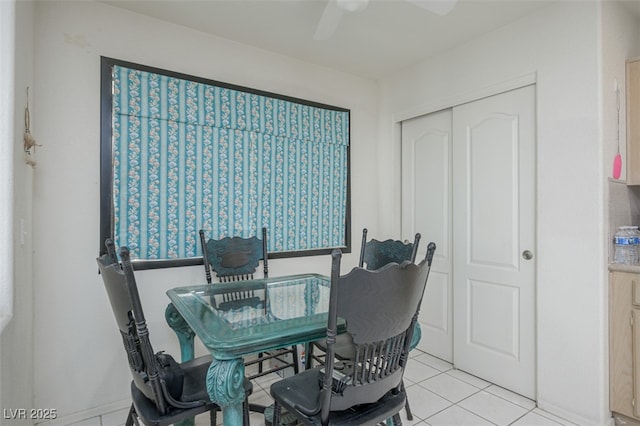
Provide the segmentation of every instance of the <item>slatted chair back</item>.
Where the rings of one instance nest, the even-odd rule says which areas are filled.
[[[227,237],[218,240],[206,238],[204,230],[199,231],[202,248],[206,279],[208,283],[212,283],[212,272],[214,272],[220,282],[230,282],[252,279],[262,259],[264,276],[268,278],[267,229],[262,227],[262,239],[255,237],[246,238],[238,237]]]
[[[421,236],[418,232],[415,235],[413,243],[406,243],[399,240],[393,240],[389,239],[381,242],[375,239],[367,240],[368,229],[364,227],[363,231],[359,263],[359,266],[371,270],[379,269],[389,263],[401,263],[408,260],[414,264]]]
[[[118,262],[115,253],[115,248],[112,240],[107,240],[107,253],[96,260],[98,265],[123,342],[133,379],[133,383],[148,399],[153,401],[161,415],[166,415],[171,407],[188,408],[204,404],[204,401],[185,403],[178,401],[182,392],[183,385],[180,368],[169,355],[161,354],[155,354],[149,339],[149,334],[136,283],[128,249],[124,246],[120,251],[122,266]]]
[[[327,333],[327,352],[321,402],[321,421],[325,425],[331,411],[341,411],[358,405],[376,402],[391,390],[401,388],[402,378],[408,355],[410,343],[430,269],[435,245],[431,243],[425,259],[417,265],[408,261],[401,264],[391,263],[377,270],[369,270],[357,267],[343,277],[339,275],[341,254],[339,250],[332,252],[332,269],[329,314]],[[338,372],[343,377],[337,381],[334,376],[334,348],[338,317],[345,319],[347,332],[352,336],[356,354],[353,360],[345,362],[345,368]]]
[[[262,240],[254,236],[249,238],[236,237],[226,237],[218,240],[214,239],[207,239],[203,230],[199,231],[202,248],[206,279],[208,283],[212,283],[212,274],[215,273],[218,281],[223,283],[242,281],[253,279],[260,262],[262,259],[264,278],[268,277],[267,229],[262,227]],[[247,291],[227,292],[221,295],[221,301],[212,300],[213,305],[221,309],[231,309],[247,305],[257,305],[261,302],[253,290]]]

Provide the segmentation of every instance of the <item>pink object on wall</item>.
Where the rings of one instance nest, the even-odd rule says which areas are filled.
[[[621,175],[622,165],[622,161],[620,153],[617,153],[614,159],[613,168],[613,178],[615,179],[619,179]]]
[[[616,139],[617,143],[617,152],[614,158],[613,169],[613,179],[619,179],[621,175],[622,167],[622,160],[620,152],[620,89],[617,80],[614,80],[614,90],[616,93],[617,120],[617,135]]]

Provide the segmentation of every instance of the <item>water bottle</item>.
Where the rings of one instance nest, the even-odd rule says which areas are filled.
[[[630,263],[635,264],[640,263],[640,231],[638,230],[638,226],[630,226],[629,229],[630,236],[634,239],[634,243],[629,247],[631,248],[630,253]]]
[[[637,226],[620,226],[614,237],[614,246],[615,244],[614,259],[614,263],[630,264],[639,263],[639,253],[638,246],[640,243],[640,233]]]

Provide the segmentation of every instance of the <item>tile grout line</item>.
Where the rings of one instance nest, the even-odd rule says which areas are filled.
[[[479,414],[469,410],[458,404],[483,391],[490,395],[498,398],[512,405],[526,410],[524,413],[508,424],[511,425],[533,411],[537,407],[537,403],[533,408],[528,408],[507,399],[499,395],[493,393],[485,390],[492,386],[495,386],[499,388],[504,389],[494,384],[490,383],[487,386],[480,388],[468,382],[447,374],[450,370],[455,370],[452,368],[445,371],[438,370],[440,373],[418,382],[413,383],[452,404],[447,407],[434,413],[425,419],[421,419],[421,421],[428,422],[428,420],[434,416],[455,406],[469,413],[485,420],[494,425],[494,423]],[[451,378],[473,387],[478,390],[476,391],[457,402],[453,402],[442,395],[427,388],[420,384],[443,374],[446,374]],[[436,368],[430,365],[424,364],[432,368]],[[421,361],[417,360],[423,364]]]
[[[469,413],[482,419],[486,421],[490,424],[495,426],[499,426],[497,424],[485,418],[479,414],[471,411],[461,406],[459,406],[456,404],[457,407]]]
[[[509,425],[513,425],[514,424],[527,415],[532,412],[533,409],[534,408],[530,409],[522,415],[510,423],[509,424]]]

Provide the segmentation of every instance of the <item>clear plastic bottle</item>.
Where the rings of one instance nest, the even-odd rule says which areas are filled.
[[[620,226],[614,237],[614,244],[615,248],[614,253],[614,263],[635,264],[639,262],[639,255],[640,233],[637,226]]]
[[[638,230],[638,226],[630,226],[629,229],[630,236],[634,239],[634,244],[631,245],[630,259],[630,263],[635,264],[639,263],[640,259],[640,231]]]

